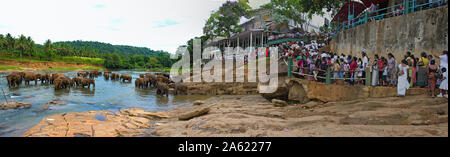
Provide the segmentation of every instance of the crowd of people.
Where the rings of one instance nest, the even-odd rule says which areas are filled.
[[[286,33],[274,35],[270,35],[268,38],[269,41],[276,40],[278,40],[288,38],[296,38],[309,37],[313,37],[317,35],[316,33],[303,33],[297,32],[295,33]]]
[[[325,82],[327,73],[329,70],[331,78],[333,84],[346,84],[350,85],[361,84],[365,84],[366,76],[370,76],[370,82],[372,86],[377,86],[398,87],[398,95],[402,96],[406,96],[406,90],[413,87],[424,88],[429,88],[432,97],[435,97],[436,89],[440,89],[440,93],[437,97],[444,97],[448,98],[448,75],[447,71],[448,67],[448,51],[443,51],[441,55],[428,55],[423,51],[420,57],[415,57],[411,52],[407,52],[404,57],[398,60],[394,55],[390,53],[386,56],[382,56],[375,54],[373,58],[369,58],[364,49],[361,57],[322,51],[318,51],[325,44],[320,44],[315,42],[308,44],[301,42],[288,42],[272,46],[278,48],[279,56],[283,58],[291,57],[296,65],[294,69],[303,78],[314,81]],[[439,58],[440,64],[438,64],[435,58]],[[267,52],[266,56],[271,52]]]

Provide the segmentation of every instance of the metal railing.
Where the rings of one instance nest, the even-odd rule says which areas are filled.
[[[342,78],[333,78],[332,75],[335,72],[332,72],[331,67],[328,67],[327,70],[319,70],[317,69],[313,71],[322,72],[326,75],[324,76],[319,76],[318,73],[309,74],[305,73],[302,73],[294,71],[293,64],[293,59],[290,57],[287,58],[288,73],[288,77],[291,78],[293,77],[293,74],[295,74],[299,76],[310,77],[317,79],[317,78],[325,80],[325,84],[330,85],[328,84],[332,84],[332,80],[334,82],[337,80],[342,80],[347,81],[345,80],[355,81],[359,81],[363,80],[364,81],[366,86],[371,86],[371,75],[370,68],[367,68],[363,71],[365,71],[365,76],[362,77],[364,78],[358,78],[353,76],[347,77],[343,76]],[[354,73],[359,72],[361,71],[357,71],[353,70],[354,71],[344,71],[348,73]],[[305,69],[304,67],[299,67],[297,68],[301,68]]]

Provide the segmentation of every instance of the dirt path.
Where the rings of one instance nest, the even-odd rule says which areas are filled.
[[[25,136],[42,136],[63,135],[58,133],[67,129],[67,123],[76,124],[71,126],[70,130],[77,130],[67,136],[72,136],[81,133],[90,135],[94,130],[96,135],[119,136],[142,136],[142,132],[136,134],[136,128],[146,128],[150,130],[144,136],[185,137],[212,137],[216,136],[259,137],[320,137],[324,136],[331,137],[422,137],[436,136],[448,137],[448,99],[434,99],[426,96],[379,98],[343,102],[325,103],[311,102],[307,104],[290,105],[286,107],[276,107],[270,102],[258,95],[250,95],[246,96],[217,96],[206,100],[203,104],[198,106],[190,105],[166,112],[147,112],[138,109],[114,114],[108,114],[106,122],[93,119],[93,115],[105,112],[101,111],[78,113],[69,113],[62,116],[56,115],[45,119],[39,124],[27,132]],[[193,110],[209,106],[210,111],[205,115],[186,121],[180,121],[177,117]],[[120,127],[120,129],[94,129],[104,125],[109,122],[108,126]],[[165,115],[164,118],[155,118],[154,115]],[[78,122],[88,120],[88,124]],[[48,119],[52,119],[51,124]],[[139,117],[138,121],[134,120]],[[59,117],[67,117],[62,119]]]

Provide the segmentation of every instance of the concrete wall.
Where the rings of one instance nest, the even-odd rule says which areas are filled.
[[[448,49],[448,6],[441,7],[417,12],[368,23],[339,33],[330,43],[331,51],[339,54],[343,53],[349,55],[349,54],[360,57],[362,49],[366,49],[369,57],[373,58],[374,54],[378,54],[387,57],[387,53],[393,53],[397,59],[402,59],[404,55],[407,51],[411,51],[417,58],[421,52],[440,54],[442,51]]]

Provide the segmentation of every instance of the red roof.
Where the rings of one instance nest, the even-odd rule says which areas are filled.
[[[361,0],[368,9],[372,4],[376,4],[374,5],[381,3],[388,1],[389,0]]]
[[[349,8],[351,14],[353,12],[354,17],[356,17],[363,12],[366,8],[370,7],[370,5],[366,7],[365,4],[359,2],[351,1],[346,3],[345,3],[341,9],[339,11],[334,17],[332,21],[336,21],[341,22],[346,21],[348,20]],[[363,0],[363,2],[366,1],[365,3],[368,3],[368,1],[374,2],[377,1],[384,1],[382,0]]]

